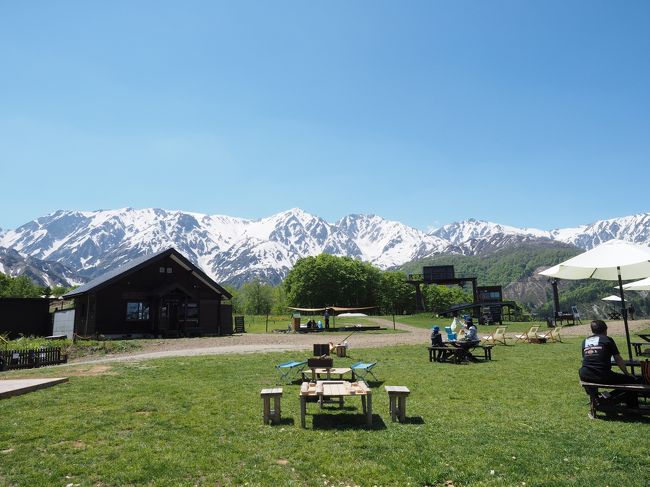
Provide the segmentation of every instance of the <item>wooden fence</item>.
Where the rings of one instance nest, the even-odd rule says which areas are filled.
[[[61,353],[61,347],[42,347],[35,349],[11,350],[0,350],[0,370],[6,370],[30,368],[67,363],[67,355]]]

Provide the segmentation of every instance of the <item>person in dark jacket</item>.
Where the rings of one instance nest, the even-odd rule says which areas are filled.
[[[596,320],[591,322],[591,328],[593,335],[582,341],[582,365],[579,371],[580,379],[586,382],[606,384],[622,384],[637,383],[636,378],[630,374],[614,340],[607,336],[607,326],[605,322],[601,320]],[[612,371],[612,358],[623,373],[624,374],[617,373]]]
[[[435,326],[432,328],[431,339],[431,347],[444,347],[446,346],[441,335],[439,326]],[[434,350],[434,360],[438,362],[442,362],[446,360],[448,354],[443,350]]]
[[[607,336],[607,324],[601,320],[595,320],[590,323],[592,335],[582,341],[582,365],[579,371],[579,376],[582,381],[600,384],[632,384],[639,383],[638,379],[630,374],[614,340]],[[613,403],[624,399],[629,407],[638,407],[638,397],[632,393],[613,393],[610,399]],[[612,372],[612,358],[623,373]]]

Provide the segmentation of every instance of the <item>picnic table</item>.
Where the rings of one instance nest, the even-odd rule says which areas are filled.
[[[622,402],[627,402],[629,395],[636,396],[637,402],[642,398],[646,400],[650,397],[650,385],[646,384],[603,384],[580,381],[580,385],[585,389],[590,399],[590,409],[589,414],[590,418],[595,419],[597,411],[608,413],[629,413],[645,415],[650,414],[650,405],[640,403],[635,407],[630,407]],[[599,394],[599,390],[606,390],[609,397],[612,392],[622,392],[627,393],[628,397],[622,396],[610,399],[604,394]]]
[[[649,342],[650,342],[650,334],[637,334],[637,336],[638,336],[644,340],[644,341]]]
[[[466,343],[458,341],[445,342],[450,346],[438,347],[428,347],[429,353],[429,361],[433,362],[437,351],[442,353],[442,361],[446,361],[450,360],[454,363],[459,364],[469,361],[475,361],[479,359],[471,352],[477,349],[482,350],[484,361],[492,360],[491,351],[494,345],[480,345],[482,344],[469,345]]]
[[[305,420],[307,399],[311,397],[317,397],[321,409],[326,399],[339,398],[339,407],[343,406],[344,397],[357,396],[361,398],[363,412],[366,416],[367,426],[372,427],[372,390],[362,381],[357,382],[320,380],[315,383],[311,382],[304,382],[301,387],[300,394],[300,404],[301,426],[305,429]]]

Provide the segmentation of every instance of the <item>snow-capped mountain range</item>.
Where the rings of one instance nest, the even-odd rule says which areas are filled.
[[[173,246],[197,264],[218,282],[238,285],[256,277],[266,282],[277,283],[285,276],[299,258],[325,253],[362,259],[384,270],[414,260],[447,253],[474,255],[522,242],[540,240],[570,243],[586,250],[613,237],[644,244],[650,244],[650,213],[605,220],[574,228],[546,231],[528,228],[519,228],[471,219],[447,225],[428,233],[373,215],[349,215],[333,224],[296,208],[257,220],[159,209],[138,209],[126,208],[116,210],[78,211],[58,211],[30,222],[14,230],[0,232],[0,248],[10,249],[0,252],[0,272],[16,275],[29,266],[32,277],[43,261],[60,266],[51,272],[44,268],[40,282],[49,285],[69,285],[85,281],[140,256]],[[21,265],[16,258],[18,254],[29,264]],[[8,251],[12,257],[12,265],[7,264]]]

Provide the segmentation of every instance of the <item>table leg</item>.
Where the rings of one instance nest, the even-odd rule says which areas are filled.
[[[300,399],[300,406],[301,428],[305,428],[306,403],[306,396],[301,396]]]
[[[268,423],[270,419],[270,398],[268,397],[263,397],[263,420],[264,424]]]
[[[400,422],[405,422],[406,414],[406,396],[400,396],[399,399],[399,410]]]
[[[281,397],[279,396],[275,396],[274,399],[274,422],[279,423],[281,422]]]
[[[364,397],[366,397],[367,409],[367,426],[372,427],[372,394],[368,394]]]

